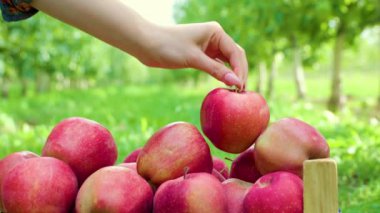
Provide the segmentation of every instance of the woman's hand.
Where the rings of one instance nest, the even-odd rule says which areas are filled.
[[[154,26],[149,30],[151,37],[148,42],[144,42],[147,44],[143,54],[138,57],[140,61],[149,66],[167,68],[181,68],[192,67],[206,72],[221,81],[230,86],[234,85],[240,89],[244,89],[247,78],[248,68],[246,56],[244,50],[233,41],[231,37],[227,35],[219,24],[215,22],[206,23],[177,25],[168,27]],[[226,62],[230,67],[225,65]]]

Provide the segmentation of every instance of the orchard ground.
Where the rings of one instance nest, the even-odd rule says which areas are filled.
[[[28,150],[40,154],[46,139],[53,126],[66,117],[78,116],[85,117],[96,121],[100,123],[111,131],[118,146],[119,157],[118,162],[122,161],[131,151],[143,145],[152,134],[161,127],[171,122],[180,120],[190,122],[200,128],[200,109],[203,98],[212,89],[222,85],[210,79],[210,81],[197,86],[185,84],[170,84],[130,86],[115,86],[99,87],[86,90],[72,90],[56,91],[40,94],[31,94],[24,98],[12,94],[8,100],[0,99],[0,158],[17,151]],[[276,82],[275,95],[268,101],[271,111],[271,121],[286,117],[296,117],[314,126],[326,137],[331,149],[331,157],[337,161],[339,171],[339,206],[345,212],[377,212],[380,207],[380,130],[380,109],[376,107],[376,99],[378,92],[378,73],[372,72],[365,75],[358,73],[345,73],[343,77],[343,90],[347,97],[347,107],[337,115],[325,110],[325,101],[329,94],[330,82],[325,80],[327,76],[308,74],[307,78],[308,92],[308,98],[304,101],[296,101],[294,84],[291,75],[279,78]],[[234,158],[235,155],[225,153],[210,145],[213,155],[223,158],[225,157]],[[251,79],[249,83],[249,91],[254,88],[255,81]]]

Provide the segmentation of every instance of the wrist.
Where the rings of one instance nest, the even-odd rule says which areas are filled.
[[[160,66],[158,62],[159,58],[159,52],[165,45],[166,36],[167,32],[163,26],[150,22],[146,20],[143,20],[143,23],[138,24],[137,30],[135,38],[136,38],[134,47],[136,47],[134,51],[129,51],[130,54],[134,56],[144,64],[148,66],[156,67]]]
[[[121,48],[124,51],[132,55],[141,61],[146,55],[154,44],[155,43],[154,34],[156,34],[157,29],[156,25],[146,20],[140,17],[133,23],[134,27],[127,26],[123,29],[121,29],[123,44]],[[129,25],[131,24],[126,24]]]

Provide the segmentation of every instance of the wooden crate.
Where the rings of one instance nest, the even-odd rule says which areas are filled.
[[[332,159],[319,159],[315,160],[308,160],[304,162],[303,166],[303,170],[304,176],[303,175],[304,187],[304,213],[338,213],[339,210],[338,205],[338,184],[337,167],[336,162]]]

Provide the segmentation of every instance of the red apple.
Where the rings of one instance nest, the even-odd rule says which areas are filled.
[[[192,173],[176,179],[167,181],[161,185],[156,192],[154,199],[154,213],[163,213],[174,212],[179,213],[196,212],[209,213],[207,212],[218,213],[227,213],[226,197],[221,183],[213,176],[207,173]]]
[[[201,109],[201,123],[202,129],[205,134],[216,147],[226,152],[233,153],[241,153],[252,145],[268,124],[270,115],[268,106],[264,98],[260,94],[248,91],[236,92],[232,90],[218,88],[211,91],[204,99]]]
[[[213,162],[213,168],[217,171],[226,179],[229,177],[229,171],[228,167],[225,162],[221,159],[217,157],[214,157],[212,158]]]
[[[201,172],[211,173],[213,165],[209,146],[201,134],[195,126],[189,123],[183,122],[175,122],[162,128],[151,137],[141,151],[138,158],[137,165],[138,173],[153,184],[157,186],[168,180],[177,178],[183,175],[185,169],[188,168],[188,173]]]
[[[32,158],[14,167],[4,178],[1,192],[2,194],[5,212],[19,213],[34,212],[48,212],[65,213],[70,211],[74,203],[78,186],[76,177],[74,173],[68,165],[62,161],[51,157],[38,157],[36,158]]]
[[[276,171],[286,171],[291,172],[302,178],[303,170],[303,162],[308,159],[325,158],[329,158],[329,146],[324,138],[315,128],[304,122],[293,118],[285,118],[271,124],[258,139],[255,145],[255,161],[257,169],[259,170],[261,174],[265,174]]]
[[[237,178],[248,182],[255,183],[257,179],[261,177],[261,175],[257,169],[255,165],[254,154],[254,147],[252,147],[238,155],[239,156],[235,159],[234,159],[231,165],[231,170],[230,177],[233,178]]]
[[[303,183],[301,179],[297,176],[291,173],[285,172],[274,172],[263,176],[257,180],[255,184],[250,188],[245,197],[243,202],[244,212],[249,213],[268,212],[296,213],[303,213]]]
[[[76,206],[75,208],[77,213],[100,212],[146,213],[150,213],[152,209],[153,199],[153,192],[149,184],[141,177],[137,173],[131,169],[120,166],[110,166],[98,170],[86,179],[86,180],[82,185],[78,193],[76,201]]]
[[[43,156],[48,156],[57,158],[69,164],[77,176],[80,185],[90,174],[103,167],[113,165],[117,158],[117,148],[111,133],[105,128],[98,123],[87,119],[74,117],[75,118],[69,118],[62,121],[56,126],[54,128],[50,134],[44,147],[42,153]]]
[[[23,151],[19,152],[16,152],[11,154],[0,160],[0,192],[2,192],[1,191],[3,179],[7,173],[17,165],[20,163],[22,163],[31,158],[40,157],[36,154],[28,151]],[[1,193],[0,194],[0,212],[3,212],[4,210],[2,204],[2,198]]]
[[[227,200],[228,212],[231,213],[244,213],[243,202],[246,194],[248,190],[252,185],[252,183],[244,181],[239,179],[233,178],[225,180],[222,184],[226,195]]]
[[[143,148],[139,148],[135,150],[127,156],[123,162],[126,163],[136,162],[139,154],[142,149]]]

